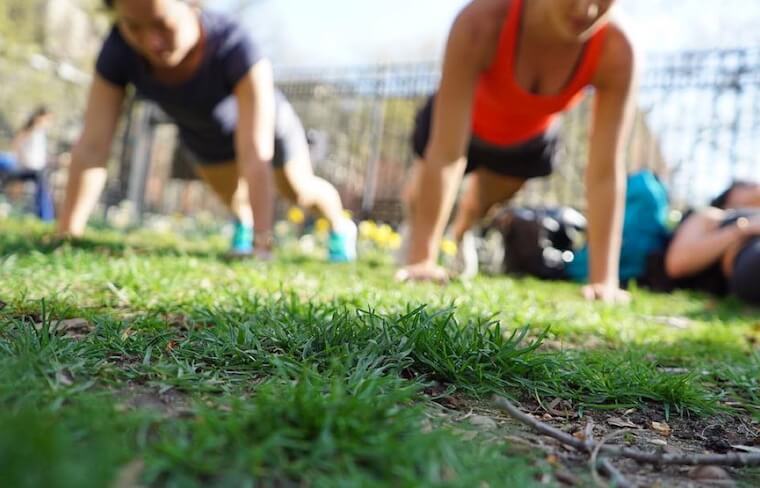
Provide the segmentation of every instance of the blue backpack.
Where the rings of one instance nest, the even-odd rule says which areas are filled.
[[[654,173],[649,170],[643,170],[628,176],[619,274],[621,283],[642,277],[646,270],[647,256],[655,251],[664,249],[667,244],[669,233],[667,225],[669,206],[667,190]],[[581,282],[588,282],[589,255],[588,244],[576,253],[575,258],[566,268],[567,275],[570,279]]]

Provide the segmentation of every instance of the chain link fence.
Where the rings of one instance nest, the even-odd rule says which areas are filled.
[[[640,78],[638,107],[626,151],[628,169],[652,168],[668,184],[675,206],[702,205],[736,179],[760,179],[760,55],[760,48],[741,49],[680,52],[648,57]],[[438,87],[440,67],[432,63],[378,66],[357,66],[334,69],[282,69],[278,74],[278,86],[292,103],[308,131],[315,171],[336,185],[347,207],[361,216],[394,223],[401,219],[400,191],[412,160],[410,137],[416,111]],[[148,163],[165,167],[179,160],[165,149],[163,162],[156,159],[155,150],[172,142],[170,134],[157,139],[148,127],[150,116],[141,125],[133,126],[124,145],[132,155],[139,143],[143,154],[122,160],[120,190],[110,198],[146,198],[145,186],[156,188],[150,195],[150,210],[158,212],[190,211],[209,202],[208,194],[196,189],[197,198],[188,200],[181,185],[146,181],[147,176],[133,177],[136,170],[159,179],[171,179],[172,171],[137,169]],[[519,203],[530,205],[565,204],[584,209],[583,173],[587,155],[588,128],[591,105],[589,98],[561,119],[562,144],[553,176],[532,181],[518,197]],[[141,199],[136,207],[146,208]],[[151,138],[146,147],[144,137]]]

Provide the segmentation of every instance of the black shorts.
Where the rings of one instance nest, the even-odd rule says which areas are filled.
[[[551,130],[537,137],[513,146],[500,146],[491,144],[472,136],[468,147],[466,172],[470,172],[480,168],[484,168],[501,175],[527,179],[551,175],[555,156],[558,138],[555,130]],[[412,144],[415,156],[423,158],[430,137],[432,114],[432,106],[434,97],[430,97],[424,106],[416,115]]]

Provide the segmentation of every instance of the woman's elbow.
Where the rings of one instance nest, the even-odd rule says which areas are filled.
[[[686,276],[688,272],[685,261],[682,256],[671,248],[666,253],[664,265],[667,276],[671,278],[676,279]]]

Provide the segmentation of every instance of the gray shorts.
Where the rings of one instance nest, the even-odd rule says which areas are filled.
[[[300,120],[293,107],[281,93],[276,91],[276,106],[274,152],[272,162],[273,168],[281,168],[294,159],[309,154],[309,148],[305,131]],[[192,172],[192,166],[196,165],[203,166],[210,166],[228,163],[230,160],[216,161],[209,161],[196,154],[180,142],[179,146],[175,152],[175,159],[172,174],[174,178],[187,179]]]

